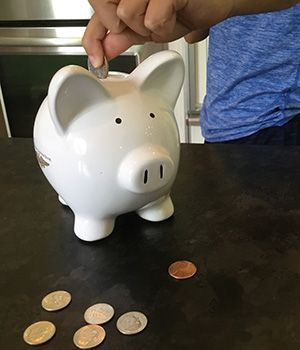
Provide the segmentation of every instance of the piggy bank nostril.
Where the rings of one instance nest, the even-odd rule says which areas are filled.
[[[144,173],[144,184],[146,184],[148,180],[148,170],[146,169]]]
[[[162,179],[164,174],[163,173],[163,169],[164,171],[163,166],[164,165],[160,165],[160,178]]]

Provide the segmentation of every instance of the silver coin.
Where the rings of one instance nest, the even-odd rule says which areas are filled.
[[[37,345],[45,343],[53,337],[56,331],[56,327],[55,326],[52,322],[46,321],[40,321],[31,325],[25,330],[23,334],[23,338],[26,343],[30,345]]]
[[[109,321],[114,315],[114,310],[112,306],[108,304],[104,303],[100,303],[93,305],[86,310],[84,314],[84,318],[87,323],[92,324],[103,324]]]
[[[55,291],[50,293],[43,298],[42,303],[41,303],[43,308],[48,311],[55,311],[60,310],[66,307],[71,301],[71,294],[65,291]]]
[[[104,61],[102,66],[98,68],[95,68],[92,64],[88,58],[88,70],[92,73],[98,78],[101,79],[103,79],[107,78],[109,71],[109,67],[108,62],[106,58],[107,57],[104,57]]]
[[[117,329],[122,333],[126,335],[131,335],[136,334],[142,331],[146,326],[148,322],[146,317],[143,313],[135,311],[131,311],[126,313],[119,317],[117,321]]]
[[[76,331],[73,337],[73,341],[76,346],[81,349],[89,349],[97,346],[102,343],[105,338],[106,333],[105,332],[104,328],[98,325],[87,325],[82,327]]]

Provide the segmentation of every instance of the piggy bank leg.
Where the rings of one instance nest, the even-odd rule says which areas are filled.
[[[174,211],[174,207],[171,199],[169,195],[168,195],[161,198],[154,202],[152,202],[143,207],[137,211],[137,214],[144,219],[155,222],[161,221],[166,219],[173,215]]]
[[[64,201],[64,199],[59,195],[58,195],[58,199],[61,204],[66,205],[68,204]]]
[[[102,239],[108,236],[113,230],[114,226],[115,218],[98,219],[86,217],[80,216],[82,215],[75,214],[75,218],[74,231],[77,237],[85,241],[94,241]]]

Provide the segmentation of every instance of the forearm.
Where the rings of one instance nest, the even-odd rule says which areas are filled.
[[[265,12],[278,11],[283,9],[288,8],[300,2],[300,0],[233,0],[232,16],[243,15],[253,14]]]

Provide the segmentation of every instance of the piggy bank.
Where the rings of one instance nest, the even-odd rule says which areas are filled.
[[[44,174],[57,193],[60,202],[70,207],[75,216],[74,231],[79,238],[86,241],[94,241],[106,237],[113,231],[115,220],[118,215],[133,211],[146,220],[159,221],[169,218],[174,212],[170,191],[178,169],[180,150],[179,134],[173,112],[184,78],[184,64],[179,54],[172,51],[162,51],[147,58],[129,75],[112,73],[105,79],[101,80],[82,67],[71,65],[60,69],[51,80],[48,91],[48,95],[42,103],[36,117],[34,127],[34,145],[39,164]]]

